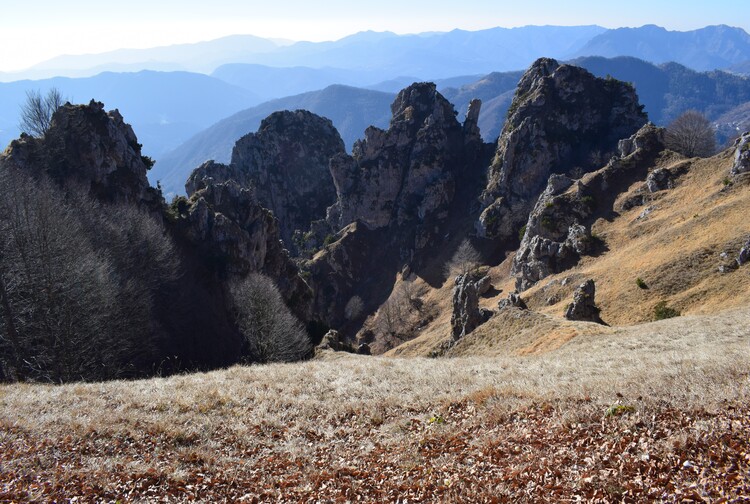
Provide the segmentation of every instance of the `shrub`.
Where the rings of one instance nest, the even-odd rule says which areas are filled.
[[[353,296],[347,303],[344,309],[344,315],[347,320],[353,320],[359,317],[362,313],[364,306],[362,299],[358,296]]]
[[[524,236],[525,235],[527,226],[524,224],[520,229],[518,234],[519,240],[520,241],[522,241]]]
[[[654,320],[661,320],[676,317],[681,315],[679,311],[667,306],[666,301],[661,301],[655,305],[654,310]]]
[[[274,282],[264,275],[252,273],[244,280],[233,285],[230,290],[237,324],[246,342],[246,352],[251,359],[261,362],[287,362],[304,359],[311,353],[311,343],[302,325],[285,304]]]
[[[459,246],[445,267],[445,271],[448,276],[464,275],[472,271],[479,265],[480,257],[479,253],[471,244],[468,239],[464,239]]]
[[[648,285],[646,283],[642,278],[638,277],[636,280],[636,285],[641,289],[648,289]]]

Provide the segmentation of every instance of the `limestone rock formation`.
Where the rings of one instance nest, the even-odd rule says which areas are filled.
[[[735,143],[735,153],[734,162],[730,173],[735,176],[744,173],[750,172],[750,132],[745,132]]]
[[[582,256],[591,252],[595,244],[590,231],[590,224],[596,212],[610,210],[617,195],[628,188],[634,181],[643,180],[654,157],[663,150],[663,130],[648,123],[622,145],[627,156],[611,158],[606,166],[575,181],[563,175],[553,174],[549,177],[547,188],[543,191],[529,215],[522,240],[513,262],[511,272],[516,278],[516,290],[524,291],[546,276],[563,271],[575,265]]]
[[[161,197],[157,190],[150,188],[146,175],[153,161],[142,155],[140,145],[130,125],[125,122],[117,109],[106,113],[103,104],[92,100],[88,105],[75,105],[67,104],[59,108],[53,115],[50,128],[44,137],[36,138],[25,135],[11,143],[3,154],[2,165],[30,172],[43,171],[59,184],[77,184],[87,188],[93,196],[108,201],[143,203],[155,206],[160,205]]]
[[[214,269],[220,279],[244,276],[252,272],[260,272],[272,278],[277,284],[285,300],[301,319],[309,318],[309,303],[311,299],[309,288],[298,274],[298,270],[292,261],[279,238],[278,222],[270,211],[262,207],[254,196],[253,191],[242,187],[232,179],[217,183],[212,179],[205,179],[201,189],[191,194],[189,206],[179,224],[179,231]]]
[[[470,333],[477,327],[486,321],[492,314],[490,311],[479,308],[479,292],[481,279],[475,280],[470,273],[456,276],[452,296],[452,315],[451,320],[452,338],[456,340]]]
[[[473,165],[472,150],[466,147],[482,142],[475,123],[480,103],[475,101],[464,128],[456,119],[453,107],[436,89],[433,83],[416,83],[401,91],[392,105],[393,116],[388,131],[370,127],[365,132],[365,138],[355,144],[352,156],[340,155],[332,159],[331,170],[337,193],[337,202],[329,210],[328,220],[334,228],[339,229],[354,221],[359,221],[373,230],[393,225],[403,228],[411,227],[417,249],[425,245],[434,225],[445,218],[456,193],[458,184],[467,184],[466,177]]]
[[[582,68],[563,64],[551,59],[543,58],[536,61],[521,79],[508,115],[508,119],[498,140],[495,156],[489,170],[488,182],[481,198],[484,209],[477,224],[477,231],[485,237],[512,240],[525,222],[538,196],[544,189],[551,173],[566,174],[590,171],[599,167],[618,148],[618,141],[633,134],[647,121],[633,87],[617,80],[597,78]]]
[[[452,105],[429,83],[415,83],[400,92],[392,105],[393,116],[388,129],[368,128],[364,139],[356,143],[352,155],[339,154],[332,159],[330,168],[337,194],[336,203],[329,208],[327,220],[333,230],[332,241],[305,266],[311,273],[310,281],[315,293],[315,312],[328,325],[345,331],[347,323],[343,308],[355,294],[363,299],[365,312],[372,312],[386,300],[396,274],[405,267],[413,271],[425,257],[431,258],[449,237],[452,228],[461,233],[469,231],[473,219],[465,217],[478,210],[474,199],[481,189],[487,151],[476,124],[481,102],[475,100],[464,124],[458,122]],[[378,267],[378,276],[373,274],[373,265]]]
[[[523,292],[542,278],[570,267],[576,263],[581,255],[585,254],[591,248],[591,239],[590,230],[581,224],[592,212],[591,205],[576,194],[566,198],[556,198],[573,185],[573,181],[563,175],[551,175],[547,187],[540,197],[530,215],[526,225],[526,231],[512,265],[511,274],[516,276],[516,289]]]
[[[309,230],[311,222],[325,218],[327,208],[335,202],[336,194],[329,170],[329,162],[331,158],[345,154],[344,143],[331,121],[304,110],[275,112],[263,120],[257,133],[251,133],[238,140],[234,147],[230,165],[226,166],[212,162],[206,163],[192,173],[186,185],[187,191],[191,194],[203,186],[210,177],[217,183],[232,179],[242,187],[253,189],[260,205],[272,211],[278,219],[281,237],[289,250],[296,248],[292,238],[296,229],[305,232]]]
[[[575,291],[573,297],[573,302],[566,308],[565,317],[570,320],[587,321],[604,324],[599,315],[600,310],[595,303],[595,283],[591,278],[580,285]]]

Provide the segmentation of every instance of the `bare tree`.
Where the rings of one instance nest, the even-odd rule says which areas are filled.
[[[471,244],[468,239],[464,239],[459,246],[445,267],[445,271],[448,276],[464,275],[472,271],[479,265],[481,257],[479,253]]]
[[[122,291],[118,288],[117,275],[108,256],[94,249],[81,222],[53,185],[43,179],[33,181],[25,175],[5,169],[0,175],[0,255],[0,351],[5,357],[5,374],[12,379],[32,379],[58,382],[86,379],[102,379],[122,376],[136,355],[148,346],[142,334],[127,333],[122,308]]]
[[[713,155],[716,151],[716,138],[714,129],[708,119],[702,114],[695,110],[688,110],[677,118],[667,127],[666,132],[665,141],[668,148],[689,157],[707,157]]]
[[[364,308],[363,300],[358,296],[355,295],[348,301],[344,309],[344,315],[347,320],[354,320],[360,316]]]
[[[21,106],[21,111],[19,127],[21,131],[33,136],[41,137],[45,135],[50,128],[52,116],[57,109],[64,104],[65,100],[60,91],[56,88],[51,88],[44,97],[39,90],[30,90],[26,92],[26,101]]]
[[[285,304],[277,287],[271,279],[258,273],[251,273],[247,278],[231,286],[230,291],[238,326],[244,337],[247,345],[247,352],[252,359],[261,362],[289,362],[303,359],[311,353],[311,343],[302,325]]]

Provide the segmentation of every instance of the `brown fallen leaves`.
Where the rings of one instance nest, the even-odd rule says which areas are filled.
[[[649,405],[638,403],[617,415],[606,415],[607,407],[582,398],[578,404],[544,402],[502,409],[494,399],[473,395],[459,401],[437,404],[435,410],[402,408],[386,410],[376,423],[353,412],[337,417],[326,440],[316,431],[260,423],[252,427],[253,438],[238,439],[230,429],[217,428],[205,439],[175,436],[146,424],[100,430],[58,429],[43,435],[6,423],[0,424],[0,502],[37,502],[132,502],[231,501],[242,502],[425,502],[448,501],[477,502],[740,502],[750,498],[750,411],[745,403],[726,403],[711,411],[683,409],[671,404]],[[377,426],[386,421],[400,431],[397,436],[384,436]]]

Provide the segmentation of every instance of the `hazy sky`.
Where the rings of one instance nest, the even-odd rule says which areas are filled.
[[[305,0],[266,0],[261,3],[253,0],[133,0],[112,2],[107,0],[38,0],[27,2],[11,0],[0,6],[0,71],[20,70],[59,54],[97,53],[119,48],[140,48],[212,39],[231,34],[249,34],[298,40],[334,40],[361,30],[392,31],[399,33],[414,33],[428,31],[446,31],[456,28],[473,30],[498,26],[598,24],[607,27],[636,26],[655,24],[674,30],[688,30],[711,24],[738,26],[750,32],[750,0],[628,0],[616,3],[603,0],[473,0],[453,1],[433,0],[327,0],[320,2]]]

